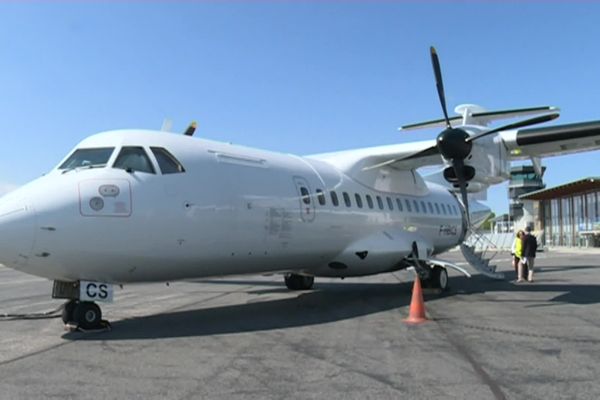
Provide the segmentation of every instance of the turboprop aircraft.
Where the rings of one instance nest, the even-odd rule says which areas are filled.
[[[444,119],[404,126],[408,129],[443,126],[438,139],[301,157],[195,138],[193,124],[183,135],[149,130],[119,130],[96,134],[83,140],[50,172],[0,199],[0,264],[54,281],[52,297],[66,299],[62,319],[88,329],[101,326],[101,311],[96,302],[112,301],[114,284],[166,281],[237,274],[282,273],[286,286],[293,290],[311,289],[315,277],[345,277],[371,275],[413,267],[427,285],[445,289],[448,283],[447,267],[469,274],[466,270],[434,257],[462,243],[470,230],[485,218],[490,210],[476,200],[469,203],[469,195],[509,179],[510,161],[528,158],[540,167],[540,157],[598,149],[600,145],[600,121],[526,129],[521,128],[557,118],[559,110],[551,106],[491,112],[470,104],[457,107],[458,117],[448,117],[438,55],[431,47],[431,59]],[[492,129],[487,126],[491,121],[528,115],[538,116]],[[425,179],[416,169],[431,165],[442,165],[441,172]],[[467,260],[477,269],[493,277],[499,275],[479,264],[471,252]]]

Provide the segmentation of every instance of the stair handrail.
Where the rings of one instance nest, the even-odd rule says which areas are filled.
[[[488,258],[488,262],[489,261],[496,257],[500,250],[496,244],[489,238],[485,235],[478,231],[474,229],[470,229],[468,238],[474,237],[475,240],[471,243],[475,252],[480,245],[481,251],[481,255],[480,257],[483,261],[486,257],[490,248],[493,248],[495,252],[492,256]]]

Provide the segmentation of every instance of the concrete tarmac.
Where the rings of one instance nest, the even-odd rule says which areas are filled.
[[[317,279],[314,290],[292,293],[284,287],[281,276],[257,276],[225,278],[166,284],[146,284],[115,288],[115,304],[102,306],[105,317],[112,322],[112,331],[89,334],[65,332],[60,318],[36,319],[0,319],[0,399],[326,399],[600,399],[600,258],[596,254],[542,253],[536,262],[539,269],[534,283],[515,284],[507,254],[495,257],[511,281],[494,281],[478,275],[468,279],[451,272],[451,290],[444,294],[426,294],[426,305],[431,321],[419,326],[405,326],[412,285],[412,272],[406,271],[357,279]],[[23,314],[53,310],[62,302],[50,299],[51,282],[0,267],[0,313]],[[462,262],[459,252],[450,252],[439,258]]]

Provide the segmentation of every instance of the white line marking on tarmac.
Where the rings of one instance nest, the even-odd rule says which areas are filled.
[[[32,303],[23,304],[12,306],[10,308],[11,310],[27,308],[43,305],[56,304],[56,301],[60,299],[53,299],[49,299],[44,301]]]
[[[48,280],[43,278],[38,278],[32,277],[34,278],[28,279],[12,280],[0,282],[0,286],[5,285],[12,285],[28,283],[41,282],[46,282],[50,283],[52,282]]]

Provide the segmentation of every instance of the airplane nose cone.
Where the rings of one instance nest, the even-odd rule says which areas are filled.
[[[18,200],[0,199],[0,263],[8,267],[19,269],[26,266],[33,250],[35,230],[35,215],[32,209],[25,200]]]

